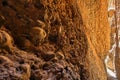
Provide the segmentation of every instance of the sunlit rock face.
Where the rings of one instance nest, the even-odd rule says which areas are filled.
[[[7,0],[0,0],[0,10],[1,8],[0,16],[3,16],[5,21],[2,25],[1,30],[3,30],[13,37],[14,43],[14,47],[15,47],[10,54],[6,48],[2,48],[0,54],[4,56],[6,58],[0,58],[2,62],[0,62],[1,66],[0,67],[1,71],[5,72],[7,74],[0,74],[0,79],[5,77],[6,79],[37,80],[91,80],[107,80],[107,78],[104,64],[104,60],[110,46],[110,28],[108,24],[107,4],[107,0],[19,0],[17,1],[13,0],[9,0],[7,3]],[[7,61],[7,60],[11,61],[12,65],[11,67],[11,64],[6,64],[5,66],[4,61],[8,62]],[[12,75],[6,70],[9,70],[14,73]],[[35,33],[33,33],[32,34],[33,28]],[[38,27],[35,30],[34,27]]]
[[[115,9],[115,0],[108,0],[108,11],[112,9],[116,10]]]
[[[107,55],[109,48],[110,50],[110,28],[108,22],[108,14],[107,9],[108,11],[107,6],[108,8],[107,0],[79,0],[78,2],[80,13],[81,11],[82,18],[85,26],[84,30],[85,28],[85,33],[86,33],[89,45],[88,54],[89,68],[89,69],[91,76],[91,80],[96,80],[100,79],[101,80],[105,80],[107,79],[106,74],[106,70],[105,70],[103,61],[105,58],[106,53]]]
[[[105,60],[106,66],[106,67],[112,71],[113,71],[114,74],[115,70],[115,57],[116,43],[115,44],[116,40],[115,37],[116,39],[116,30],[115,17],[115,0],[108,0],[108,19],[111,30],[111,31],[110,35],[111,33],[111,39],[110,37],[111,43],[110,44],[111,46],[107,56]]]

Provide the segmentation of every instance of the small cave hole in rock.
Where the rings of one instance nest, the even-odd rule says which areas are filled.
[[[2,0],[2,4],[3,6],[7,6],[8,5],[8,1],[7,3],[8,0]]]
[[[3,62],[0,58],[0,64],[4,63]]]

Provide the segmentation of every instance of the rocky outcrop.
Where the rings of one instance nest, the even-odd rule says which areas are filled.
[[[89,68],[91,76],[91,79],[89,80],[106,80],[106,72],[103,61],[104,61],[105,57],[107,54],[110,47],[110,28],[108,23],[107,4],[107,0],[80,0],[78,1],[79,9],[80,11],[82,16],[83,22],[85,25],[84,29],[87,36],[88,42],[88,46],[89,46],[88,50],[88,54],[87,56],[89,64]]]
[[[107,0],[51,0],[17,0],[19,1],[12,0],[6,1],[8,0],[1,0],[0,3],[0,22],[1,30],[4,31],[13,38],[12,49],[0,48],[1,52],[0,53],[0,62],[1,66],[0,71],[4,72],[0,75],[0,79],[10,79],[15,80],[19,79],[24,80],[48,80],[46,79],[54,80],[60,80],[58,79],[66,80],[107,80],[107,78],[104,63],[104,59],[108,50],[110,46],[110,30],[108,25],[107,14]],[[7,42],[6,37],[0,37],[2,41]]]

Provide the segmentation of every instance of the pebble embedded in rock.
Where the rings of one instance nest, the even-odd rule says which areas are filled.
[[[61,60],[62,59],[64,59],[64,56],[62,52],[57,52],[56,55],[57,58]]]
[[[30,34],[32,43],[37,46],[39,46],[43,41],[44,43],[45,36],[46,38],[46,34],[45,30],[39,27],[33,27],[31,30]]]

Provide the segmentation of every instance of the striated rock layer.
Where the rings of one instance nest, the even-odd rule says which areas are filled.
[[[19,80],[17,79],[24,80],[66,80],[107,80],[106,72],[104,65],[104,59],[107,52],[109,48],[110,40],[109,42],[110,36],[110,32],[107,19],[107,0],[16,0],[18,1],[12,0],[0,0],[0,24],[1,28],[0,35],[0,44],[3,46],[0,46],[0,80],[6,79],[9,80]],[[9,38],[7,37],[9,34]]]

